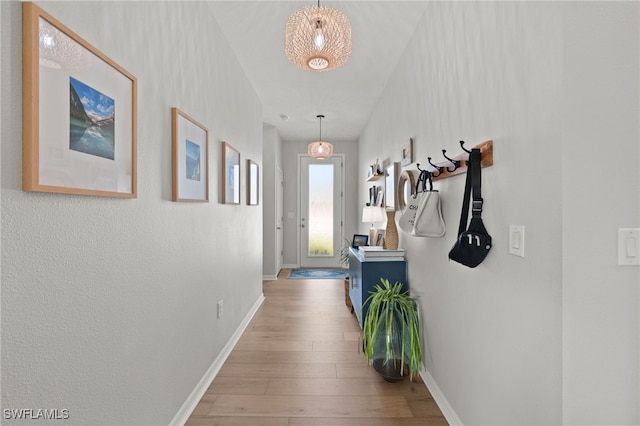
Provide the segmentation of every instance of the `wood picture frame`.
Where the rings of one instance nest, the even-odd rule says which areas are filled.
[[[222,156],[221,183],[222,187],[221,196],[221,202],[224,204],[240,204],[240,158],[241,160],[240,153],[228,143],[223,141],[222,144]]]
[[[209,170],[208,165],[208,129],[191,117],[174,106],[171,110],[172,134],[172,201],[208,202],[209,198],[208,183]]]
[[[409,142],[402,146],[401,151],[401,166],[406,166],[412,163],[413,163],[413,139],[409,137]]]
[[[251,159],[247,159],[247,205],[259,205],[259,167],[257,163]]]
[[[134,76],[49,14],[30,1],[23,3],[23,172],[22,187],[24,191],[31,191],[127,198],[137,198],[137,154],[136,150],[137,118],[137,81]]]

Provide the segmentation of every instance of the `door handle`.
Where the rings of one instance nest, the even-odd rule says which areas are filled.
[[[277,228],[276,226],[276,230],[280,230],[282,228],[278,226]]]

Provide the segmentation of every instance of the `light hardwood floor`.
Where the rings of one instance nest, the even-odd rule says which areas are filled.
[[[398,383],[386,383],[370,368],[361,350],[361,331],[356,319],[344,303],[344,280],[311,280],[287,279],[288,270],[283,270],[276,281],[263,281],[264,301],[215,379],[187,421],[186,425],[291,426],[315,425],[348,426],[445,426],[447,422],[419,377]]]

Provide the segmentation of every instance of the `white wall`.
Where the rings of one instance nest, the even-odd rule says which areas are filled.
[[[262,112],[260,103],[205,2],[43,2],[44,8],[138,78],[138,198],[133,200],[23,192],[21,188],[21,5],[17,2],[1,2],[1,49],[2,259],[2,383],[2,409],[68,409],[70,417],[64,424],[169,424],[261,294],[262,258],[262,208],[219,205],[220,142],[225,139],[240,151],[244,162],[248,157],[262,163]],[[170,108],[176,106],[210,128],[210,203],[171,203],[171,137]],[[216,303],[224,299],[225,315],[216,320]],[[244,201],[245,173],[241,173],[242,196]]]
[[[563,179],[563,277],[564,421],[568,424],[640,424],[638,299],[640,278],[639,267],[617,267],[617,229],[640,226],[640,122],[640,5],[636,2],[588,3],[579,5],[565,4],[563,8],[564,20]]]
[[[457,177],[435,182],[441,194],[448,231],[442,239],[420,239],[401,233],[401,245],[407,249],[410,288],[421,298],[425,330],[427,368],[450,407],[450,420],[467,424],[637,424],[639,395],[638,268],[615,267],[617,227],[639,227],[638,116],[638,4],[523,2],[434,2],[429,5],[360,140],[359,170],[365,170],[375,159],[400,161],[400,146],[413,136],[416,161],[425,165],[429,156],[442,162],[441,148],[453,156],[461,152],[458,141],[465,140],[468,147],[490,139],[494,141],[494,166],[483,170],[484,221],[495,242],[486,262],[473,270],[447,260],[447,254],[455,240],[465,178]],[[526,226],[526,258],[508,255],[508,230],[510,223]],[[359,179],[359,203],[367,202],[366,183]]]

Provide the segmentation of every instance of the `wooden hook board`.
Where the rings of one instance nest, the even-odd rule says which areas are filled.
[[[463,151],[464,152],[459,155],[451,159],[460,161],[460,166],[452,172],[449,171],[445,168],[449,167],[449,168],[453,167],[452,163],[448,161],[436,163],[436,166],[443,167],[442,172],[436,176],[432,177],[433,181],[447,178],[467,172],[467,166],[466,162],[469,158],[469,154]],[[481,149],[481,167],[485,168],[493,165],[493,141],[489,140],[472,147]],[[430,164],[427,168],[430,172],[437,172]]]

